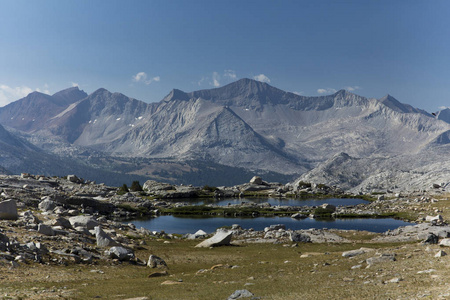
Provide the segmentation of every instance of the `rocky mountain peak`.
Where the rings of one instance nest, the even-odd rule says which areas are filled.
[[[65,89],[58,92],[52,95],[53,98],[57,101],[62,103],[63,104],[70,104],[78,101],[88,96],[83,90],[81,90],[77,87],[72,87]]]
[[[177,100],[188,101],[190,98],[188,94],[178,89],[173,89],[162,101],[164,102],[168,102],[173,100]]]
[[[440,120],[444,121],[448,123],[450,123],[450,108],[446,108],[440,111],[435,114],[437,119]]]
[[[98,89],[91,94],[89,95],[92,96],[97,96],[105,94],[113,94],[106,89],[104,88],[100,88]]]
[[[269,85],[269,84],[246,78],[245,78],[229,84],[222,87],[206,90],[195,91],[188,94],[190,98],[200,98],[225,105],[246,106],[250,103],[253,105],[260,105],[268,103],[276,104],[283,99],[285,99],[288,93],[291,97],[298,97],[295,95],[278,89]]]
[[[430,116],[429,114],[422,110],[418,109],[415,108],[407,104],[402,103],[400,102],[392,96],[388,94],[383,97],[377,100],[381,103],[393,110],[397,112],[406,113],[421,113]]]

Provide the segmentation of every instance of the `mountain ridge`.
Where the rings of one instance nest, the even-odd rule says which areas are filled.
[[[84,92],[76,88],[70,88],[52,95],[33,94],[12,103],[10,107],[22,107],[23,118],[29,120],[33,115],[23,115],[34,107],[60,100],[55,106],[40,117],[38,126],[34,124],[25,126],[13,116],[14,111],[7,107],[0,108],[0,124],[22,131],[39,147],[44,147],[52,153],[61,155],[61,142],[65,153],[78,153],[77,146],[86,149],[79,153],[100,152],[120,160],[132,157],[138,159],[169,159],[175,161],[200,160],[218,163],[231,168],[243,167],[249,170],[259,170],[294,175],[300,175],[324,164],[329,158],[341,152],[359,159],[371,159],[376,156],[393,158],[404,155],[420,155],[424,151],[446,145],[450,124],[421,110],[400,102],[390,95],[377,99],[363,97],[345,90],[340,90],[330,95],[314,97],[302,96],[280,90],[265,83],[246,78],[218,88],[189,92],[174,89],[158,103],[148,103],[100,88],[80,100]],[[78,158],[84,160],[84,154]]]

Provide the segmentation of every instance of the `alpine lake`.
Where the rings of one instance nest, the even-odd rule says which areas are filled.
[[[217,228],[224,227],[230,227],[234,224],[238,224],[244,229],[253,229],[257,231],[263,230],[271,225],[280,224],[284,224],[287,229],[298,230],[315,228],[320,229],[359,230],[379,233],[395,229],[402,226],[414,225],[415,224],[392,218],[311,218],[294,219],[289,216],[257,216],[253,217],[245,216],[216,216],[192,214],[193,215],[180,215],[164,215],[143,219],[130,220],[125,223],[132,223],[138,228],[142,227],[151,231],[179,234],[193,233],[201,229],[208,233],[213,233]],[[254,203],[259,205],[264,204],[273,208],[282,207],[299,207],[303,206],[312,207],[318,207],[326,203],[337,207],[342,206],[346,207],[369,203],[369,201],[356,198],[299,199],[259,198],[237,198],[215,199],[184,199],[181,201],[184,205],[195,206],[204,206],[213,205],[216,207],[236,207],[240,205],[250,204]]]

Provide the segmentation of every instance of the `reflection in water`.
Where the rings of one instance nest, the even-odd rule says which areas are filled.
[[[374,232],[383,232],[403,226],[412,225],[411,223],[393,219],[338,219],[326,220],[306,219],[298,220],[287,217],[268,217],[246,218],[204,217],[191,217],[159,216],[159,217],[143,220],[130,221],[139,228],[143,227],[153,231],[164,231],[168,233],[177,233],[182,234],[189,233],[193,233],[200,229],[210,233],[214,232],[218,228],[224,226],[230,226],[234,224],[239,224],[245,229],[263,230],[264,228],[274,224],[285,224],[286,228],[294,230],[315,228],[319,229],[328,228],[347,230],[364,230]]]
[[[232,205],[236,205],[244,203],[255,203],[257,204],[268,203],[272,206],[319,206],[326,203],[336,206],[343,205],[341,206],[356,205],[364,203],[369,203],[368,201],[356,198],[338,198],[316,199],[306,199],[264,198],[237,198],[215,199],[210,198],[206,199],[193,198],[181,201],[187,203],[191,205],[205,205],[209,204],[223,206]]]

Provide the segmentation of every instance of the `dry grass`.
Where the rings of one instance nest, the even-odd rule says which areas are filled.
[[[436,245],[431,251],[426,251],[426,247],[420,244],[393,245],[367,244],[302,244],[298,247],[286,247],[282,245],[264,244],[253,244],[210,249],[194,248],[196,242],[186,241],[173,241],[169,244],[162,241],[149,240],[145,250],[138,251],[136,256],[146,260],[151,253],[163,257],[169,266],[168,277],[148,278],[149,274],[157,270],[125,263],[118,265],[102,265],[43,266],[34,264],[10,270],[7,266],[0,267],[0,295],[7,299],[47,299],[51,298],[82,299],[122,299],[145,296],[151,299],[225,299],[238,289],[247,289],[263,299],[348,299],[416,299],[422,297],[436,299],[446,294],[450,297],[450,272],[448,256],[436,259],[433,254],[438,250]],[[397,261],[373,266],[366,268],[365,258],[375,255],[376,250],[380,253],[396,253]],[[351,249],[357,249],[362,246],[377,248],[374,252],[350,259],[341,256],[342,252]],[[416,272],[435,268],[432,274],[418,274]],[[396,277],[401,278],[400,283],[384,283]],[[351,269],[356,265],[362,265],[357,269]],[[174,284],[165,285],[166,280]],[[214,265],[223,265],[213,269]]]

